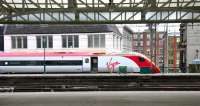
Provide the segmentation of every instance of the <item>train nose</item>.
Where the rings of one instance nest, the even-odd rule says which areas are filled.
[[[160,68],[156,66],[153,66],[153,73],[160,73]]]

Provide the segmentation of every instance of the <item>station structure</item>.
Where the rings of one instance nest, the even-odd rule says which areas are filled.
[[[13,23],[19,24],[20,23],[48,23],[73,24],[77,24],[98,23],[102,24],[103,23],[110,23],[115,24],[130,23],[134,24],[139,23],[173,23],[192,22],[192,23],[196,22],[200,22],[200,0],[0,0],[0,23],[4,24]]]
[[[142,24],[140,23],[148,24],[151,38],[156,37],[156,24],[163,23],[182,23],[180,27],[180,44],[177,45],[180,47],[180,67],[183,73],[188,71],[185,71],[188,66],[188,60],[199,56],[199,41],[196,37],[198,31],[193,26],[194,23],[200,23],[200,0],[0,0],[0,24]],[[198,74],[192,75],[188,74],[178,75],[180,74],[164,75],[161,74],[157,75],[119,75],[121,74],[113,75],[114,74],[99,75],[95,74],[83,76],[71,75],[54,75],[46,76],[45,74],[25,76],[15,75],[1,75],[0,84],[0,91],[3,92],[8,90],[12,92],[29,91],[54,91],[91,90],[95,91],[106,90],[110,91],[113,90],[185,90],[200,90],[200,77]],[[26,42],[26,38],[22,37],[17,38],[13,37],[10,37],[11,41],[17,42],[18,39],[24,39]],[[25,46],[20,44],[16,45],[14,44],[9,47],[21,47]],[[177,46],[175,42],[176,38],[174,38],[172,47]],[[0,36],[0,41],[3,41],[4,37]],[[129,36],[129,31],[123,33]],[[72,47],[76,47],[76,45],[72,43]],[[153,52],[151,49],[150,53],[152,56]],[[46,39],[52,39],[50,36]],[[154,43],[151,39],[151,45]],[[42,37],[38,37],[38,39],[42,39]],[[175,59],[173,63],[177,63]],[[76,36],[71,37],[76,39]],[[54,46],[50,44],[49,47]],[[63,44],[63,46],[69,46],[64,44]],[[0,50],[2,47],[0,44]],[[176,52],[176,49],[172,50]],[[191,52],[191,55],[187,55]]]
[[[0,24],[128,24],[139,24],[144,23],[149,25],[150,35],[152,38],[156,36],[156,34],[152,34],[155,32],[153,27],[160,23],[183,23],[181,25],[180,32],[183,25],[190,22],[192,27],[194,23],[200,22],[200,0],[0,0]],[[186,62],[188,57],[189,58],[195,57],[193,55],[189,56],[189,52],[185,53],[188,49],[190,51],[191,46],[187,45],[184,39],[181,34],[180,39],[180,44],[177,45],[181,48],[180,53],[180,67],[184,67],[183,69],[188,67],[189,63],[190,62]],[[194,48],[196,49],[191,51],[193,54],[197,54],[198,48]],[[153,51],[150,51],[151,56],[153,53]],[[191,38],[186,41],[190,42]],[[187,29],[190,29],[187,24]],[[3,40],[1,35],[0,40]],[[191,34],[190,32],[186,34]],[[153,43],[151,41],[151,46]],[[157,61],[156,59],[153,61]]]

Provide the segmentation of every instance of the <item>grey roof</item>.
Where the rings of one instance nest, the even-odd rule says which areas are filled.
[[[5,35],[10,34],[54,34],[71,33],[97,33],[110,32],[114,32],[121,35],[121,34],[116,26],[111,24],[96,24],[74,25],[37,25],[31,24],[33,25],[7,25],[6,32],[5,30]]]
[[[2,26],[0,26],[0,35],[3,35],[4,27]]]
[[[127,26],[125,26],[122,28],[131,34],[135,33]]]
[[[0,26],[0,52],[3,51],[4,51],[4,40],[3,35],[4,27],[2,26]]]

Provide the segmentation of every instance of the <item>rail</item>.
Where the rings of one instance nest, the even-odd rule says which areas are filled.
[[[16,74],[12,75],[13,74],[9,75],[0,75],[0,92],[46,92],[67,91],[162,91],[174,91],[181,90],[181,91],[185,90],[186,91],[191,90],[200,91],[200,75],[192,74],[188,75],[182,74],[177,74],[167,75],[163,74],[155,75],[151,75],[129,74],[34,74],[20,75]]]

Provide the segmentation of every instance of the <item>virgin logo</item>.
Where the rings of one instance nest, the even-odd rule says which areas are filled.
[[[112,73],[116,67],[116,66],[120,64],[118,61],[114,62],[112,62],[112,57],[109,62],[107,62],[106,66],[107,64],[107,69]]]

